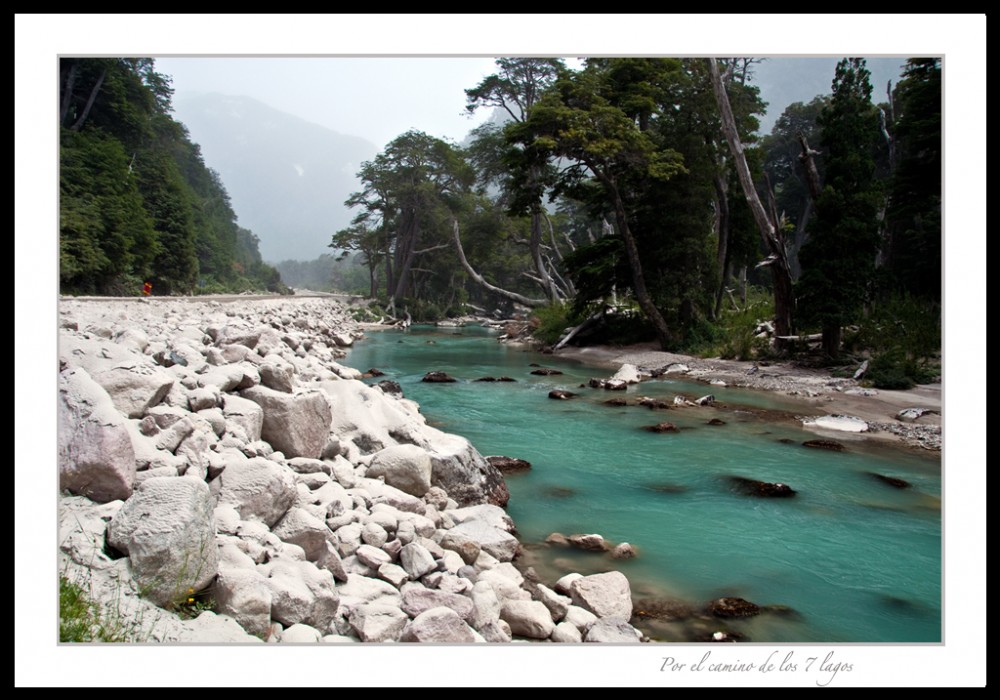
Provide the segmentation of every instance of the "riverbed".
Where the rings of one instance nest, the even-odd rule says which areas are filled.
[[[719,619],[707,621],[702,611],[708,602],[719,597],[740,597],[766,607],[762,615],[726,620],[721,627],[747,642],[936,642],[941,640],[941,454],[902,450],[859,436],[838,436],[847,449],[841,452],[805,448],[802,442],[819,437],[803,428],[797,416],[809,412],[802,402],[771,393],[709,386],[671,378],[646,381],[621,393],[578,387],[592,377],[607,377],[608,370],[500,344],[481,328],[441,329],[416,327],[407,331],[375,332],[352,349],[347,363],[363,371],[375,366],[401,385],[406,396],[417,401],[431,424],[469,438],[482,454],[501,454],[531,461],[531,471],[506,477],[511,494],[508,508],[526,550],[520,564],[533,567],[547,585],[566,572],[623,571],[631,582],[639,626],[655,641],[696,641],[720,627]],[[638,557],[628,560],[543,544],[552,533],[598,533],[614,543],[629,542],[638,549]],[[733,476],[787,484],[797,492],[793,498],[754,498],[735,489]],[[693,399],[714,393],[715,406],[652,410],[634,404],[640,395],[672,401],[677,394]],[[459,380],[452,384],[426,384],[419,380],[431,370],[445,371]],[[678,432],[652,433],[642,428],[667,420],[678,427]],[[566,402],[547,398],[553,388],[579,394]],[[532,363],[561,371],[561,375],[532,376]],[[872,474],[906,480],[908,488],[895,488]],[[510,376],[516,382],[476,382],[484,376]],[[609,398],[626,398],[627,407],[604,405]]]

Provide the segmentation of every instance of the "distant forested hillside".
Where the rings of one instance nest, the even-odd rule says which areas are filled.
[[[251,291],[286,292],[277,270],[262,262],[255,234],[240,227],[219,175],[205,166],[198,145],[191,142],[186,128],[172,118],[170,79],[156,72],[152,58],[62,58],[60,65],[60,283],[62,293],[136,295],[149,283],[153,295]]]

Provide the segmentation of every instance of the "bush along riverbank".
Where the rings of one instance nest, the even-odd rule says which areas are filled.
[[[66,299],[60,304],[58,406],[59,554],[61,641],[205,642],[507,642],[518,639],[564,642],[638,642],[644,638],[629,622],[633,614],[629,581],[617,571],[545,582],[513,565],[521,551],[514,524],[504,510],[509,495],[501,473],[465,439],[428,426],[415,403],[402,397],[393,384],[365,385],[362,372],[340,365],[344,350],[363,335],[341,303],[327,299],[241,300],[233,302],[151,299],[118,301]]]

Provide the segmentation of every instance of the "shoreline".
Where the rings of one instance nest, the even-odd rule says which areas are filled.
[[[724,360],[719,358],[703,358],[657,350],[651,342],[613,348],[605,345],[563,348],[552,355],[556,358],[576,360],[588,365],[616,370],[624,364],[633,364],[641,368],[660,368],[673,363],[686,364],[690,371],[679,376],[708,385],[714,381],[723,381],[728,388],[740,388],[779,394],[801,404],[812,415],[845,415],[860,418],[869,424],[869,432],[862,433],[867,437],[909,449],[940,451],[942,426],[942,384],[919,385],[909,391],[869,389],[860,392],[861,386],[851,378],[836,378],[823,371],[796,366],[789,362],[756,363],[751,361]],[[923,415],[916,422],[908,423],[897,420],[896,415],[900,410],[913,407],[937,411]],[[822,430],[822,434],[835,435],[840,431]]]

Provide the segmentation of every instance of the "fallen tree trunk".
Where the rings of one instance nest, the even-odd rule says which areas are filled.
[[[598,311],[593,314],[580,324],[573,328],[571,330],[567,335],[554,346],[553,350],[556,351],[562,348],[580,332],[586,328],[591,326],[603,316],[603,312]]]

